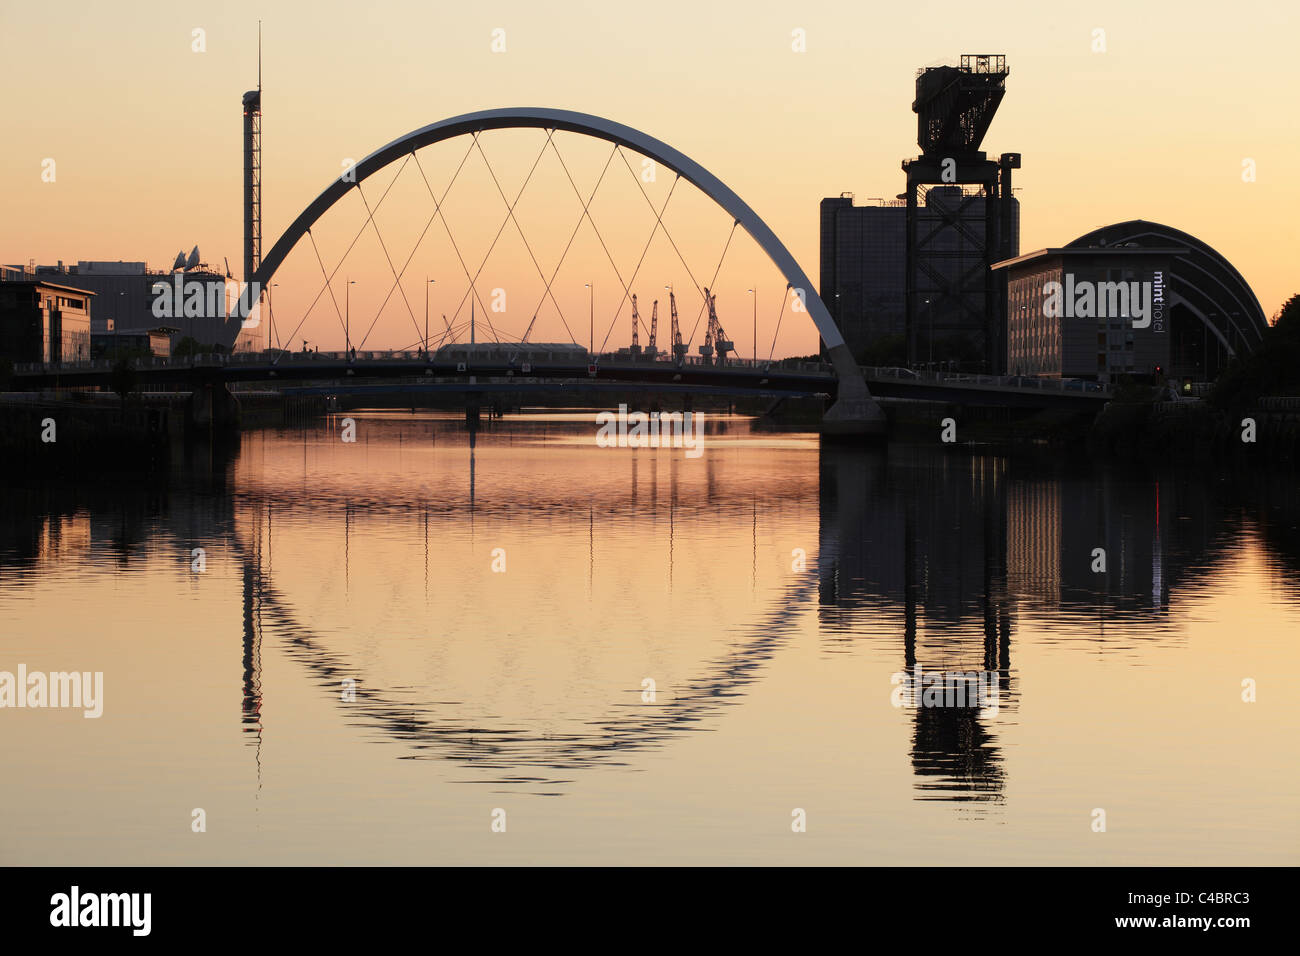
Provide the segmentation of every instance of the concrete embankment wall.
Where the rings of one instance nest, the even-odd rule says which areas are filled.
[[[237,421],[240,428],[274,427],[284,425],[287,419],[287,409],[291,402],[279,390],[248,390],[237,390],[232,393],[238,407]]]
[[[81,396],[72,397],[43,394],[9,394],[0,395],[0,455],[9,474],[26,472],[39,473],[92,474],[111,469],[148,470],[166,464],[171,446],[184,434],[185,403],[165,400],[149,404],[134,402],[123,408],[120,400],[104,401]]]
[[[950,417],[955,424],[955,444],[978,443],[1011,448],[1022,445],[1047,446],[1099,456],[1138,461],[1165,460],[1204,464],[1220,461],[1256,460],[1293,465],[1300,464],[1300,397],[1261,398],[1254,407],[1230,413],[1202,401],[1139,402],[1109,402],[1099,412],[978,407],[936,402],[881,399],[889,421],[891,439],[941,441],[941,423]]]
[[[1079,444],[1085,438],[1095,415],[1095,410],[1043,409],[970,405],[947,402],[881,398],[879,402],[888,417],[890,439],[943,442],[945,433],[953,435],[953,444],[979,443],[998,446]],[[950,418],[952,422],[951,431],[944,426]]]
[[[1145,460],[1160,458],[1179,461],[1209,463],[1226,459],[1245,460],[1253,458],[1274,463],[1300,464],[1300,397],[1264,397],[1254,407],[1227,413],[1204,402],[1111,403],[1101,412],[1089,436],[1089,449],[1102,454]]]

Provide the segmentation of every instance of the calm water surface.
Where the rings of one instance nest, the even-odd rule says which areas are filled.
[[[336,419],[309,428],[248,433],[228,461],[193,460],[165,485],[88,481],[4,488],[0,536],[0,669],[103,671],[104,716],[94,721],[73,710],[1,710],[0,864],[460,863],[1279,864],[1300,862],[1300,712],[1294,693],[1300,613],[1300,512],[1292,476],[1149,473],[904,445],[866,453],[820,447],[817,436],[752,433],[743,418],[711,420],[704,451],[598,449],[591,413],[510,418],[470,437],[461,422],[403,413],[357,413],[357,442],[342,443]],[[996,696],[962,706],[899,707],[899,672],[976,674]],[[206,833],[191,832],[193,809],[206,812]],[[1092,831],[1095,809],[1106,811],[1106,833]],[[1242,702],[1245,679],[1256,681],[1256,702]],[[506,833],[492,832],[495,810],[505,811]],[[806,833],[791,832],[796,809],[806,816]]]

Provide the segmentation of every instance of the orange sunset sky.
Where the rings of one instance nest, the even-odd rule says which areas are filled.
[[[0,73],[8,98],[0,162],[0,262],[141,258],[159,270],[197,243],[208,262],[242,269],[240,95],[257,81],[257,21],[264,21],[264,250],[343,166],[413,129],[455,114],[496,107],[545,106],[590,112],[634,126],[682,150],[727,183],[760,214],[816,282],[818,203],[823,196],[893,197],[904,188],[900,160],[917,153],[912,103],[916,68],[972,53],[1005,53],[1011,70],[1007,94],[983,146],[991,154],[1020,151],[1021,250],[1060,245],[1107,222],[1144,217],[1188,231],[1213,245],[1240,270],[1270,316],[1297,290],[1300,130],[1293,48],[1300,12],[1292,3],[1096,2],[1067,8],[1035,2],[996,3],[977,17],[968,3],[872,4],[833,2],[480,3],[318,2],[5,4],[0,11]],[[516,211],[530,246],[508,224],[475,286],[482,302],[505,289],[506,310],[489,318],[505,337],[519,338],[535,312],[534,341],[588,340],[590,322],[610,347],[627,344],[629,307],[601,239],[627,281],[655,222],[631,172],[616,155],[592,209],[600,237],[584,224],[557,271],[557,262],[610,147],[569,134],[555,138],[569,173],[547,152]],[[424,177],[439,194],[472,144],[460,139],[420,151],[420,166],[403,169],[376,219],[398,268],[416,248],[399,292],[374,233],[366,229],[334,282],[339,306],[376,348],[409,347],[421,335],[427,277],[433,314],[467,318],[469,281],[440,221],[416,244],[432,210]],[[715,284],[721,318],[744,356],[753,350],[751,287],[758,287],[758,352],[768,354],[781,310],[784,281],[747,236],[736,235]],[[343,346],[342,322],[327,298],[303,315],[324,284],[313,250],[301,243],[276,277],[275,322],[324,348]],[[503,221],[506,208],[476,150],[443,209],[462,257],[473,272]],[[713,275],[732,223],[726,215],[683,182],[663,219],[700,285]],[[632,283],[645,318],[666,284],[675,285],[687,333],[700,312],[692,280],[660,232]],[[543,146],[546,135],[535,130],[487,134],[479,141],[505,191],[513,196]],[[355,191],[314,230],[322,259],[332,269],[366,218]],[[786,312],[774,352],[806,355],[818,342],[810,321]],[[373,205],[398,170],[396,164],[362,184]],[[663,169],[646,193],[658,205],[674,177]],[[555,304],[544,299],[535,259],[554,284]],[[56,181],[41,181],[45,158],[56,160]],[[1244,159],[1255,160],[1257,181],[1242,182]],[[491,52],[495,28],[505,30],[505,52]],[[806,53],[791,50],[794,30],[806,35]],[[1092,52],[1097,28],[1105,30],[1105,52]],[[194,53],[194,29],[203,29],[206,50]]]

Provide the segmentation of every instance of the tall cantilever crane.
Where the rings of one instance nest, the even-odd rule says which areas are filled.
[[[713,355],[714,351],[713,342],[713,326],[711,322],[706,329],[706,336],[703,344],[698,347],[698,351],[703,360],[704,364],[709,365],[713,364]]]
[[[718,298],[705,288],[705,301],[708,305],[708,327],[705,333],[705,343],[699,347],[699,352],[703,357],[706,365],[714,364],[714,348],[718,349],[718,365],[722,364],[727,356],[727,352],[735,347],[735,343],[727,341],[727,333],[723,333],[723,326],[718,323]]]
[[[649,343],[644,353],[651,359],[656,358],[658,353],[657,346],[657,315],[658,303],[655,299],[653,303],[649,339]]]
[[[637,299],[636,294],[631,294],[632,310],[632,329],[631,346],[630,351],[633,358],[639,357],[641,351],[638,336],[639,334],[638,329],[640,321],[637,305]]]
[[[688,348],[682,341],[674,292],[670,290],[670,303],[671,325],[673,342],[672,349],[675,362],[679,365],[683,364]]]
[[[728,339],[724,330],[721,325],[716,312],[716,294],[708,294],[709,290],[704,290],[708,296],[709,326],[709,334],[717,351],[717,359],[716,364],[720,366],[724,364],[728,353],[734,351],[734,342]]]
[[[714,342],[717,331],[717,318],[715,308],[716,295],[712,294],[710,289],[706,287],[704,291],[708,316],[706,327],[706,334],[704,346],[699,349],[700,353],[705,359],[706,364],[712,364],[712,358],[714,351]]]

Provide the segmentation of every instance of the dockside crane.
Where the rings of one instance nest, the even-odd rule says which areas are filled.
[[[708,308],[708,324],[706,333],[705,344],[699,347],[699,351],[706,364],[715,364],[712,360],[716,349],[717,356],[716,365],[724,365],[727,353],[734,351],[734,342],[728,339],[718,319],[716,311],[716,294],[711,294],[709,289],[705,287],[704,291]]]
[[[657,317],[658,303],[657,299],[653,302],[650,328],[649,343],[645,350],[645,355],[652,360],[656,359],[658,354],[657,343]]]
[[[709,365],[713,364],[713,356],[714,352],[713,339],[713,326],[711,321],[707,327],[704,343],[698,347],[698,351],[703,360],[704,364]]]
[[[716,294],[710,295],[709,308],[710,320],[714,330],[714,344],[717,351],[717,365],[725,364],[727,355],[735,351],[734,341],[728,338],[717,316],[716,309]]]
[[[631,294],[632,309],[632,332],[630,352],[634,360],[641,355],[641,348],[639,344],[639,328],[640,320],[637,305],[637,297],[635,293]]]
[[[675,294],[670,289],[670,303],[671,327],[673,342],[672,347],[674,359],[677,365],[682,365],[687,354],[688,348],[682,341],[679,322],[678,312],[675,301]]]

